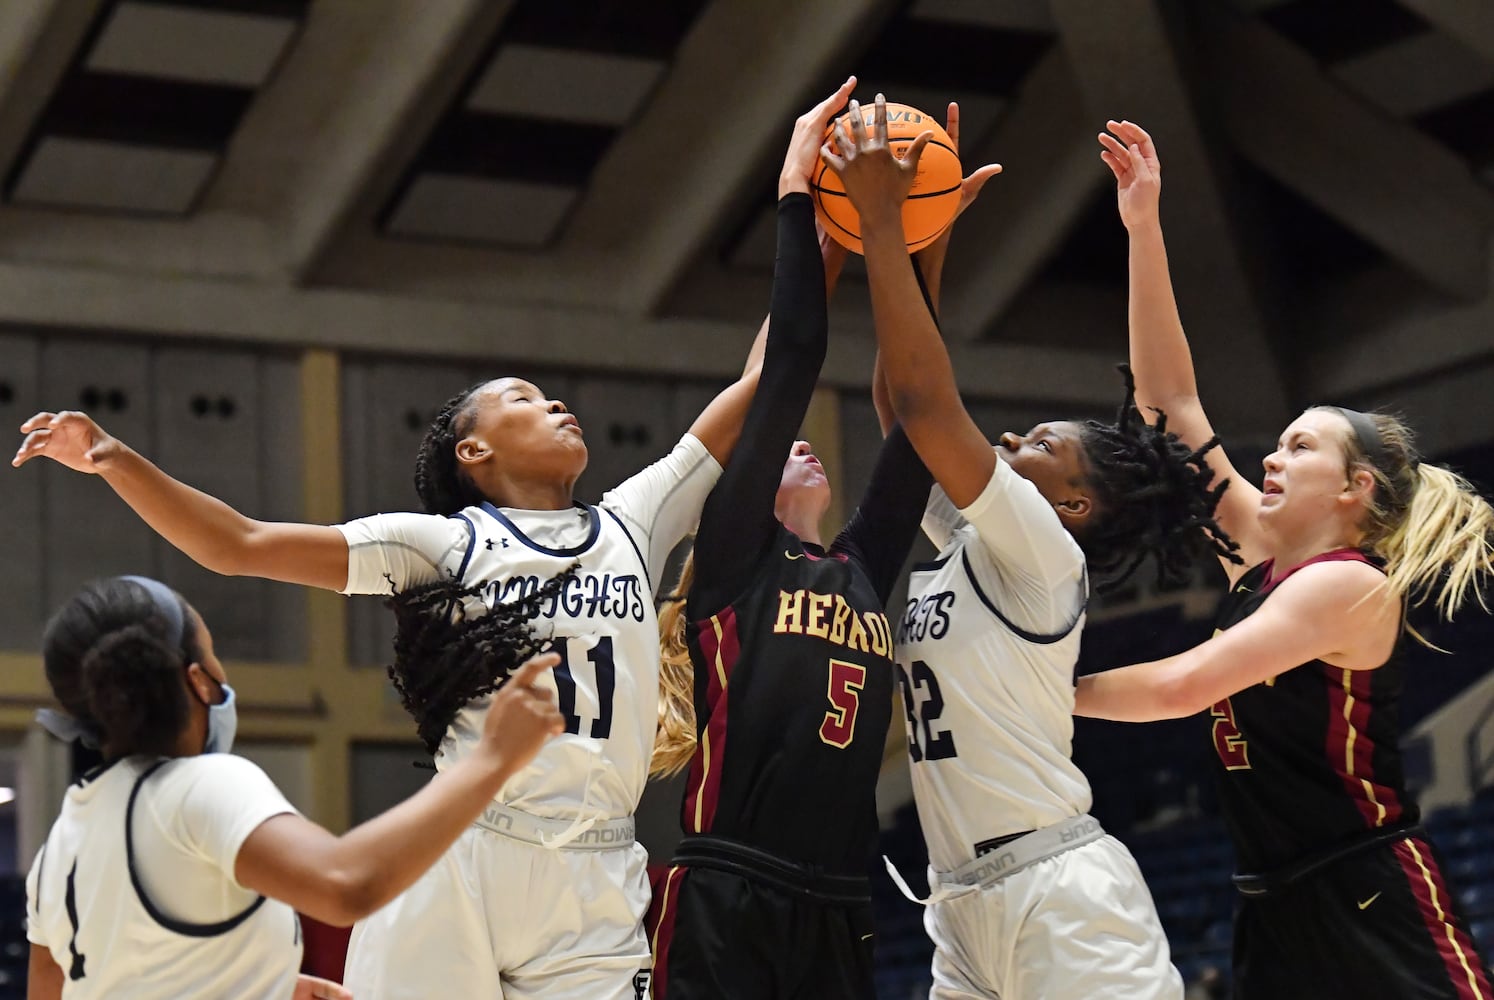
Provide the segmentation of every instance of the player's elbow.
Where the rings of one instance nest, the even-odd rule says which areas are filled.
[[[1153,698],[1159,718],[1173,719],[1189,717],[1207,708],[1213,703],[1196,673],[1182,669],[1174,669],[1161,672],[1154,685]]]
[[[889,398],[895,419],[910,429],[939,419],[948,406],[947,393],[937,382],[918,375],[913,375],[905,379],[889,383]]]
[[[324,923],[338,927],[349,927],[381,907],[390,898],[376,872],[346,868],[335,868],[323,874],[315,912],[308,909],[309,915]]]

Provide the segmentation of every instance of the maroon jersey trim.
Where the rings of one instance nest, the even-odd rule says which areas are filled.
[[[654,924],[651,936],[651,948],[653,956],[653,973],[650,984],[651,994],[654,1000],[665,1000],[667,989],[668,958],[677,919],[679,893],[686,873],[682,866],[672,866],[668,870],[661,887],[656,884],[653,888],[656,907],[651,907],[648,919]]]
[[[1405,873],[1428,931],[1445,964],[1451,982],[1461,1000],[1491,1000],[1494,995],[1483,969],[1476,944],[1452,917],[1448,910],[1452,903],[1452,897],[1438,865],[1425,842],[1408,838],[1394,843],[1393,852]]]
[[[729,607],[700,625],[697,641],[709,673],[706,701],[709,717],[700,737],[700,745],[691,766],[689,785],[691,789],[684,802],[684,828],[691,833],[710,833],[719,797],[727,738],[728,706],[728,682],[740,652],[735,608]]]
[[[1376,745],[1370,735],[1373,671],[1356,671],[1325,665],[1324,673],[1328,688],[1328,717],[1326,752],[1328,760],[1343,782],[1347,793],[1370,828],[1378,828],[1400,821],[1404,810],[1395,789],[1377,781],[1374,764]]]

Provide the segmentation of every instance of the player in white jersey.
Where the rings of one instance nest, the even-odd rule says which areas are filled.
[[[67,714],[47,712],[44,725],[101,749],[106,761],[69,788],[61,812],[28,876],[29,998],[257,1000],[350,996],[340,985],[298,976],[302,950],[297,910],[345,927],[409,886],[465,830],[496,793],[564,725],[552,698],[530,686],[557,658],[534,658],[498,698],[474,753],[460,766],[395,809],[338,838],[300,816],[258,766],[230,752],[236,726],[235,700],[206,625],[178,594],[152,579],[127,576],[89,584],[61,609],[46,629],[44,664],[50,685]],[[511,642],[494,642],[495,655],[516,661],[529,636],[521,623],[510,623]]]
[[[480,656],[493,605],[524,595],[568,570],[558,595],[539,602],[536,630],[564,659],[545,686],[554,691],[568,725],[423,880],[354,931],[345,979],[362,1000],[463,996],[544,997],[548,1000],[639,1000],[647,994],[650,959],[641,921],[649,900],[644,850],[634,842],[631,814],[644,788],[655,725],[659,652],[653,590],[667,554],[692,526],[736,439],[756,382],[764,336],[761,332],[742,377],[709,405],[669,455],[610,492],[597,507],[574,503],[571,489],[588,460],[580,425],[564,406],[521,378],[501,378],[474,386],[449,400],[431,426],[416,458],[416,487],[428,513],[381,515],[334,527],[255,521],[166,475],[79,412],[41,413],[27,421],[16,465],[42,454],[80,471],[98,473],[162,536],[208,569],[307,584],[343,592],[392,594],[399,625],[392,676],[442,770],[466,756],[492,691],[506,679]]]
[[[1141,419],[1128,392],[1116,424],[1065,421],[1041,424],[1026,435],[1004,434],[994,450],[964,409],[935,321],[923,303],[901,230],[901,206],[917,168],[922,139],[899,160],[887,149],[885,103],[879,95],[870,134],[855,104],[824,153],[860,214],[888,401],[938,483],[924,523],[940,557],[914,573],[897,641],[915,795],[930,854],[930,899],[925,923],[935,944],[933,997],[1065,1000],[1096,997],[1177,998],[1183,992],[1149,893],[1130,854],[1089,816],[1090,786],[1070,760],[1074,669],[1091,578],[1102,585],[1123,579],[1149,554],[1166,570],[1179,569],[1203,535],[1218,497],[1198,454]],[[957,138],[957,109],[951,105],[951,138]]]

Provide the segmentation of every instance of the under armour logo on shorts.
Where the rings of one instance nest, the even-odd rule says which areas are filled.
[[[639,970],[632,980],[635,993],[635,1000],[646,1000],[649,996],[649,988],[651,980],[651,970]]]

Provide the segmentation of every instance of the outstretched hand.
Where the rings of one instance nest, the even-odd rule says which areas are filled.
[[[799,117],[796,122],[780,176],[779,191],[780,198],[791,192],[809,192],[810,179],[818,163],[818,156],[825,132],[833,115],[843,107],[856,84],[856,77],[850,76],[833,94]]]
[[[44,412],[31,416],[19,429],[25,436],[11,463],[16,468],[34,458],[46,456],[75,471],[96,474],[101,470],[99,464],[121,447],[118,441],[107,434],[86,414],[76,411]]]
[[[832,138],[823,144],[820,153],[827,164],[840,178],[850,200],[860,216],[864,226],[878,219],[900,218],[901,208],[916,178],[921,155],[934,133],[927,130],[915,138],[901,159],[893,154],[888,139],[886,100],[884,95],[878,94],[875,101],[872,127],[869,132],[857,101],[851,100],[847,115],[836,121]]]
[[[987,181],[1003,171],[1002,165],[993,163],[981,166],[963,179],[961,186],[961,196],[955,215],[956,220],[976,200]],[[950,138],[954,150],[958,153],[960,146],[960,111],[957,102],[950,102],[947,106],[945,131]]]
[[[1152,138],[1144,129],[1130,121],[1107,121],[1107,131],[1097,135],[1103,148],[1100,157],[1112,171],[1117,181],[1117,200],[1120,217],[1127,228],[1157,220],[1159,208],[1161,180],[1160,164]]]

